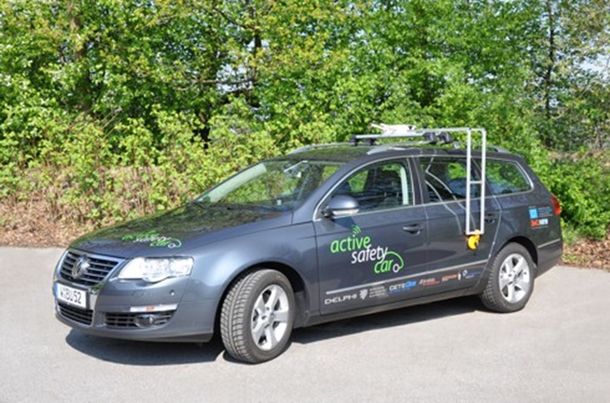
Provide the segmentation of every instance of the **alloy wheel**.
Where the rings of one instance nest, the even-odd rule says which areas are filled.
[[[531,286],[531,271],[527,259],[519,253],[514,253],[505,258],[501,266],[499,274],[499,285],[502,296],[508,303],[518,303],[527,295]]]
[[[288,297],[285,290],[280,286],[275,284],[271,284],[262,291],[257,298],[254,305],[251,316],[251,331],[252,337],[257,347],[263,350],[268,351],[274,348],[282,339],[286,333],[288,327],[289,311],[290,307]]]

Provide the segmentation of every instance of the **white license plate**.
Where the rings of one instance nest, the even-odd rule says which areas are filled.
[[[57,289],[56,296],[58,300],[66,303],[72,305],[85,309],[87,308],[87,295],[86,291],[85,291],[70,287],[57,283]]]

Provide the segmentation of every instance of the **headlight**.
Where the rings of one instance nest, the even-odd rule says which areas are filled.
[[[121,279],[142,279],[150,283],[158,282],[171,277],[175,277],[188,276],[191,272],[193,264],[193,259],[189,257],[187,258],[177,257],[175,258],[136,258],[131,260],[120,272],[118,278]]]

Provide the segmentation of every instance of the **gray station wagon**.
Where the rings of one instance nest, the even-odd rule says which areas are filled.
[[[486,308],[502,313],[522,310],[533,292],[535,278],[556,264],[562,253],[559,204],[521,157],[486,145],[484,129],[419,129],[403,126],[381,126],[384,134],[355,136],[350,143],[310,146],[249,167],[177,209],[93,232],[73,242],[56,265],[53,288],[57,319],[75,329],[92,335],[135,340],[205,342],[219,332],[227,352],[238,360],[255,363],[275,358],[286,349],[293,328],[465,295],[479,295]],[[451,136],[462,131],[467,138],[465,147],[456,147]],[[472,136],[481,134],[481,148],[474,150]]]

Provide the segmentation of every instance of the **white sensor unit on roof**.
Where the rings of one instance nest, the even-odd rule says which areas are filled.
[[[378,124],[372,123],[371,127],[381,130],[383,135],[396,135],[405,134],[413,131],[416,129],[416,125],[400,124],[384,124],[382,123]]]

